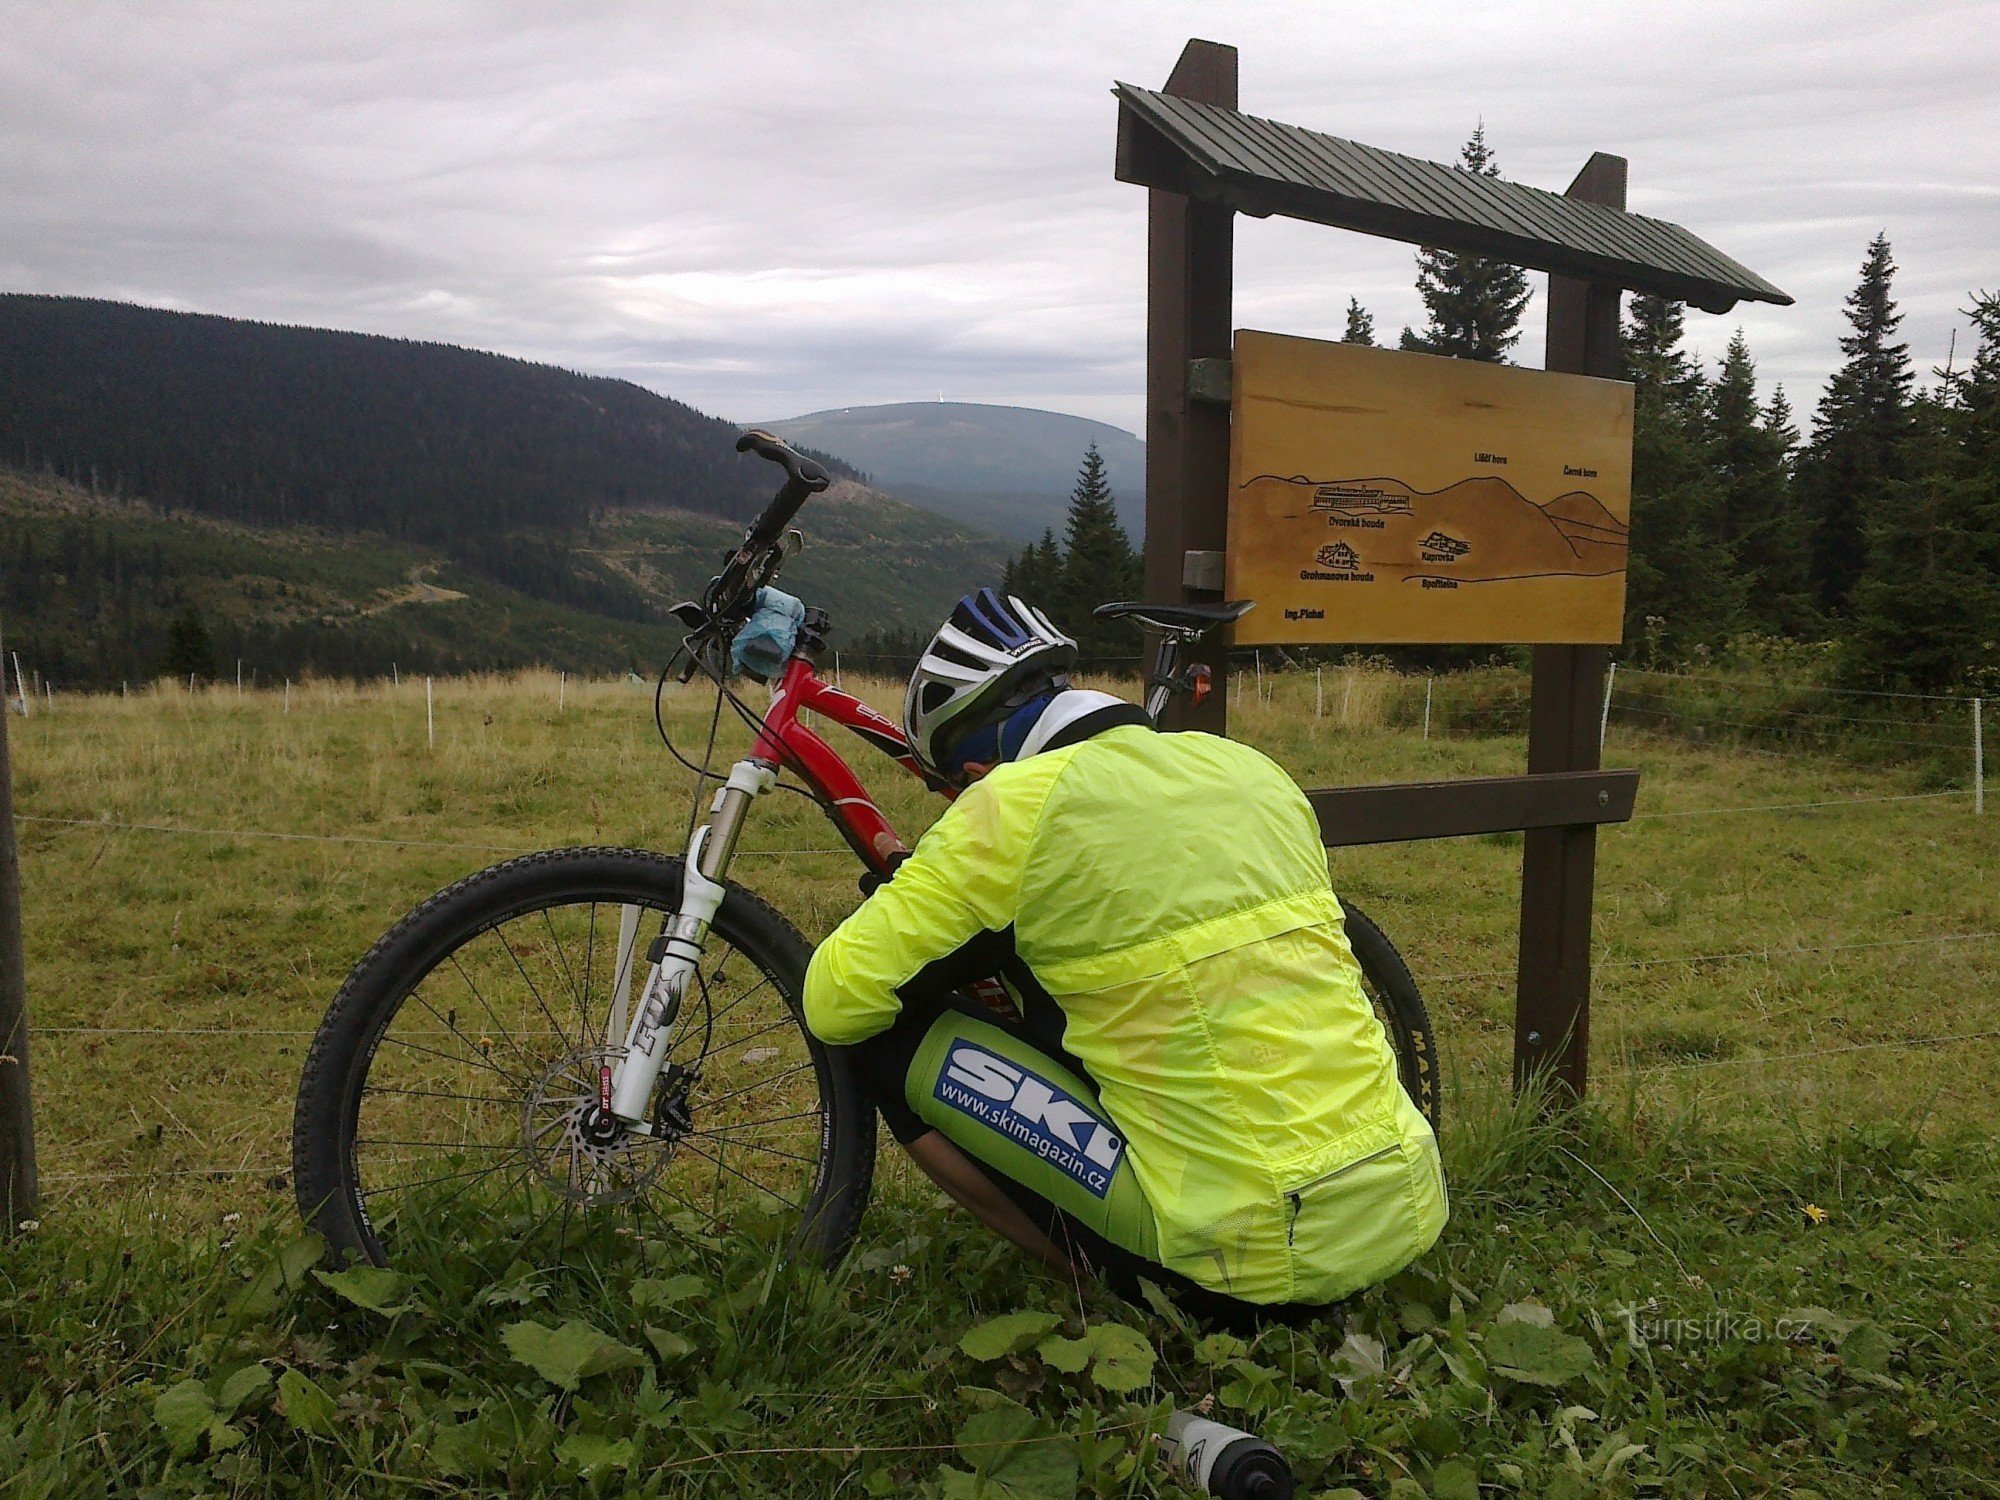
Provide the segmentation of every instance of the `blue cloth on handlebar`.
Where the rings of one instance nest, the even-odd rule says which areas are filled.
[[[758,589],[755,608],[735,637],[731,649],[732,664],[738,672],[765,681],[777,676],[795,649],[798,633],[804,621],[805,605],[798,598],[770,587]]]

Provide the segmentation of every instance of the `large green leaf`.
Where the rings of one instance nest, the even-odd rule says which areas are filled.
[[[1024,1351],[1061,1324],[1060,1316],[1052,1312],[1018,1311],[1005,1314],[973,1327],[960,1339],[959,1348],[975,1360],[990,1361]]]
[[[309,1232],[280,1246],[256,1277],[235,1296],[231,1309],[233,1315],[245,1318],[267,1317],[278,1307],[284,1295],[302,1285],[307,1273],[324,1258],[326,1247],[324,1239],[316,1233]]]
[[[329,1437],[333,1435],[337,1408],[332,1398],[312,1380],[297,1370],[287,1369],[277,1379],[277,1395],[280,1410],[294,1429],[314,1436]]]
[[[649,1324],[644,1327],[644,1335],[662,1361],[670,1362],[679,1359],[692,1352],[695,1346],[691,1341],[679,1333]]]
[[[1063,1373],[1079,1373],[1085,1369],[1091,1357],[1092,1345],[1089,1339],[1071,1339],[1058,1335],[1051,1335],[1040,1342],[1036,1347],[1037,1354],[1049,1367]]]
[[[1016,1403],[1007,1402],[973,1414],[960,1428],[956,1438],[959,1455],[973,1467],[971,1472],[947,1468],[939,1474],[947,1500],[1072,1500],[1079,1490],[1079,1466],[1074,1439],[1057,1433],[1052,1426]]]
[[[190,1457],[215,1419],[214,1403],[203,1383],[196,1379],[187,1379],[179,1382],[155,1398],[153,1409],[155,1420],[167,1437],[175,1457]]]
[[[1134,1392],[1150,1384],[1156,1356],[1151,1344],[1141,1332],[1121,1323],[1105,1323],[1092,1326],[1085,1334],[1092,1348],[1091,1378],[1101,1390],[1122,1394]]]
[[[387,1316],[392,1316],[416,1309],[416,1301],[404,1299],[403,1294],[408,1285],[408,1278],[393,1270],[365,1265],[357,1265],[338,1272],[313,1272],[317,1279],[345,1300],[359,1307]]]
[[[568,1435],[557,1448],[557,1454],[563,1463],[587,1476],[615,1469],[621,1470],[631,1467],[635,1450],[631,1439],[612,1439],[601,1434],[578,1432]]]
[[[553,1329],[532,1320],[513,1324],[501,1330],[503,1341],[515,1359],[532,1368],[547,1381],[567,1391],[576,1392],[582,1380],[601,1373],[644,1366],[647,1362],[641,1351],[612,1338],[581,1320],[571,1319]]]
[[[706,1296],[708,1289],[707,1283],[697,1275],[683,1273],[664,1278],[642,1278],[633,1282],[630,1295],[633,1305],[642,1309],[671,1306]]]
[[[215,1405],[220,1416],[226,1419],[233,1416],[248,1402],[270,1388],[273,1382],[270,1371],[262,1363],[253,1363],[234,1371],[221,1385],[215,1396]]]
[[[1483,1338],[1488,1362],[1494,1371],[1515,1381],[1550,1388],[1562,1386],[1592,1368],[1596,1358],[1585,1340],[1531,1322],[1511,1321],[1494,1325]]]
[[[1454,1459],[1440,1464],[1432,1471],[1428,1488],[1431,1500],[1481,1500],[1477,1471],[1469,1463]]]

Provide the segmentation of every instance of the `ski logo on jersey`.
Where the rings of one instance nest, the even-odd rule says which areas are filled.
[[[972,1041],[954,1040],[933,1091],[936,1101],[1014,1140],[1101,1199],[1107,1194],[1126,1144],[1098,1114],[1056,1084]]]

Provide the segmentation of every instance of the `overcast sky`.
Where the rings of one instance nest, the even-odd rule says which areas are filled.
[[[1688,315],[1692,344],[1713,358],[1740,322],[1768,387],[1782,379],[1804,416],[1837,357],[1842,305],[1871,234],[1891,234],[1907,336],[1922,369],[1941,361],[1969,289],[2000,287],[2000,4],[1978,3],[1342,3],[739,3],[87,3],[83,0],[0,0],[0,290],[66,293],[463,344],[630,379],[738,421],[834,406],[936,397],[1033,405],[1142,427],[1145,191],[1113,181],[1114,79],[1158,87],[1191,34],[1238,45],[1244,109],[1420,156],[1449,161],[1481,117],[1506,177],[1560,190],[1593,148],[1630,157],[1631,208],[1682,223],[1796,296],[1798,306]],[[1409,247],[1310,225],[1238,220],[1237,325],[1337,337],[1350,293],[1372,309],[1384,335],[1421,320]],[[1542,277],[1518,358],[1539,364]]]

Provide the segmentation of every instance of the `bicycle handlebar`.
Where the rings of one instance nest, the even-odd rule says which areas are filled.
[[[774,543],[810,495],[824,491],[830,485],[830,476],[822,465],[798,453],[782,440],[769,432],[752,429],[738,438],[736,445],[737,452],[752,452],[783,467],[787,475],[787,481],[770,503],[752,524],[745,538],[744,552],[755,552]]]

